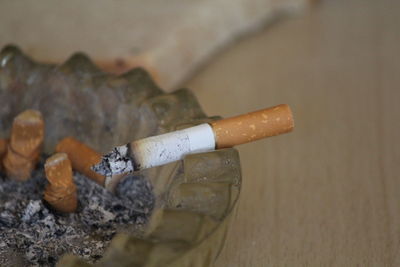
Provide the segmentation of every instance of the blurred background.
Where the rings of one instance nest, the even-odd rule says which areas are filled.
[[[226,245],[215,266],[400,266],[400,145],[396,139],[400,134],[400,52],[400,0],[341,0],[319,1],[297,0],[218,0],[188,1],[179,0],[163,1],[74,1],[55,2],[47,0],[38,2],[18,1],[0,1],[0,47],[12,43],[21,47],[25,53],[40,61],[49,62],[64,62],[73,52],[84,51],[103,68],[111,72],[121,73],[135,66],[144,66],[153,74],[160,86],[170,91],[183,86],[193,90],[208,115],[230,116],[283,103],[291,104],[297,125],[293,133],[260,141],[239,147],[243,172],[243,188],[237,213],[229,231]]]

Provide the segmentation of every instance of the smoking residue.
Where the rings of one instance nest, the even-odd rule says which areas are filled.
[[[66,253],[71,253],[81,257],[90,262],[95,262],[99,260],[117,231],[136,231],[145,224],[154,206],[154,198],[151,187],[147,180],[139,176],[128,176],[117,186],[115,195],[109,192],[94,182],[77,173],[74,176],[78,192],[79,205],[77,213],[67,214],[60,214],[53,210],[41,200],[46,182],[42,163],[28,181],[22,183],[13,181],[0,174],[0,266],[25,266],[29,265],[54,266],[59,258]]]

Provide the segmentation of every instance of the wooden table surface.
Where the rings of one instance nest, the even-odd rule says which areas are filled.
[[[234,266],[400,266],[400,147],[398,139],[400,132],[400,0],[333,0],[321,2],[314,10],[290,19],[281,20],[261,32],[242,41],[218,56],[187,84],[197,95],[208,114],[233,115],[282,103],[291,104],[297,124],[293,133],[239,147],[243,171],[243,188],[237,214],[231,225],[226,245],[216,264],[217,267]]]

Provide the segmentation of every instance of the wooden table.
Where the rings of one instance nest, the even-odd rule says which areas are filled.
[[[243,170],[243,189],[236,217],[231,226],[226,246],[215,266],[243,267],[264,266],[400,266],[400,147],[399,143],[400,127],[400,1],[392,0],[376,1],[372,0],[324,1],[314,10],[294,18],[279,21],[259,34],[250,37],[220,55],[186,85],[194,90],[208,114],[233,115],[282,103],[291,104],[295,115],[296,127],[293,133],[239,147]]]

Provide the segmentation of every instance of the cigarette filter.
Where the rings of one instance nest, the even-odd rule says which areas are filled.
[[[105,178],[104,176],[95,172],[90,167],[100,162],[102,158],[100,154],[88,146],[82,143],[74,138],[70,137],[66,137],[56,145],[56,152],[62,152],[67,154],[70,161],[71,161],[73,169],[83,174],[94,181],[103,186]]]
[[[7,139],[4,139],[0,138],[0,157],[4,156],[6,154],[8,142]]]
[[[44,136],[44,122],[42,116],[40,112],[35,110],[26,110],[20,114],[14,119],[11,133],[10,141],[10,145],[13,150],[20,155],[26,158],[36,157],[40,154],[40,150],[43,142]]]
[[[46,177],[49,183],[46,187],[44,194],[45,201],[49,203],[53,208],[61,212],[69,213],[70,212],[74,212],[77,208],[77,199],[76,186],[74,182],[71,164],[66,153],[57,153],[52,156],[46,160],[45,169]]]
[[[111,152],[104,156],[101,162],[93,167],[93,170],[102,175],[106,176],[105,185],[107,189],[114,179],[120,179],[121,174],[161,165],[183,159],[183,157],[189,154],[211,151],[215,149],[226,148],[289,132],[293,129],[294,125],[292,113],[288,105],[279,105],[274,107],[226,119],[215,121],[210,124],[206,123],[193,127],[165,134],[150,137],[135,141],[125,145],[114,148]]]
[[[292,113],[288,105],[283,104],[274,107],[261,110],[230,118],[216,121],[211,123],[215,136],[217,148],[226,148],[258,140],[264,138],[286,133],[292,131],[294,127],[294,123]]]
[[[7,151],[8,141],[9,140],[3,139],[0,138],[0,169],[1,171],[2,167],[3,158],[5,155]]]
[[[28,158],[23,157],[15,152],[9,145],[8,147],[6,156],[4,158],[3,163],[7,176],[12,179],[19,181],[24,181],[31,177],[31,172],[32,172],[37,162],[36,160],[26,159]]]
[[[39,159],[44,137],[44,122],[41,113],[35,110],[27,110],[19,114],[15,119],[14,119],[9,143],[7,147],[7,152],[3,160],[3,162],[7,175],[13,179],[23,181],[28,179]]]

